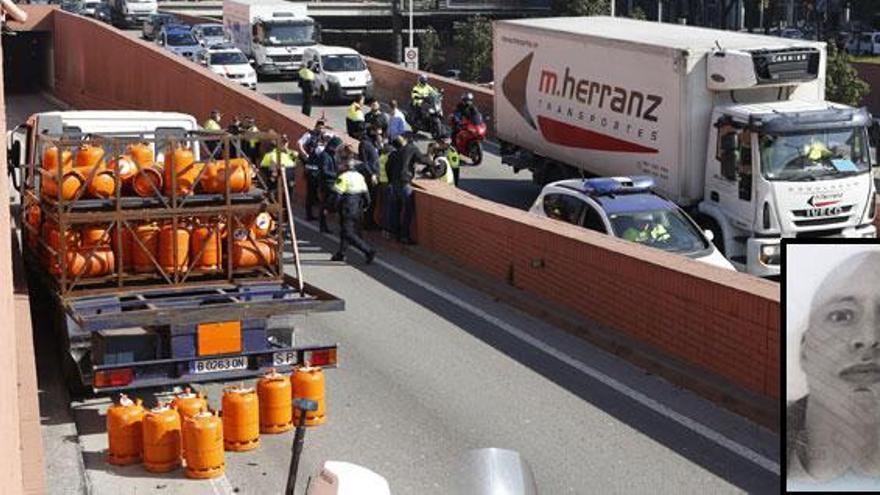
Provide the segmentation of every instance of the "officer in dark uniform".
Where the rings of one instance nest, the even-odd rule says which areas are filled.
[[[346,248],[349,243],[359,250],[365,255],[367,265],[372,262],[377,251],[360,237],[360,230],[363,220],[363,211],[369,207],[371,200],[367,184],[362,174],[355,169],[353,157],[349,157],[341,166],[342,171],[337,178],[333,188],[336,199],[336,209],[339,215],[340,225],[340,244],[338,252],[332,256],[331,261],[344,261]]]
[[[329,211],[335,207],[335,195],[334,188],[338,174],[336,156],[336,150],[342,144],[342,140],[337,137],[332,137],[316,158],[316,163],[318,166],[321,192],[323,196],[323,202],[319,214],[320,232],[331,233],[326,221],[326,216]]]

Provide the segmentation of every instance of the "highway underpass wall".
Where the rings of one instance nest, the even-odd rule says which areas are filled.
[[[477,198],[464,192],[427,183],[416,193],[416,232],[420,245],[472,270],[570,309],[587,318],[623,333],[753,393],[775,401],[779,396],[779,286],[735,272],[722,271],[693,261],[548,220],[539,219],[521,211]],[[228,82],[197,65],[89,19],[61,12],[55,14],[55,91],[58,97],[78,108],[119,108],[191,112],[202,120],[213,106],[228,114],[254,115],[263,130],[269,127],[297,136],[314,122],[295,109]]]

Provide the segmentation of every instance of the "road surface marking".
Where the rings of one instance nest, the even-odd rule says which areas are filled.
[[[221,476],[216,478],[211,478],[210,481],[213,490],[215,494],[220,495],[231,495],[235,493],[235,491],[225,474]]]
[[[512,336],[534,347],[574,368],[657,413],[681,425],[741,457],[776,475],[780,475],[780,468],[778,463],[706,426],[671,409],[657,401],[542,341],[514,326],[461,299],[456,296],[378,258],[373,262],[402,278],[445,300],[503,330]],[[320,235],[318,228],[297,218],[297,223]],[[337,240],[336,235],[322,234],[326,239]]]

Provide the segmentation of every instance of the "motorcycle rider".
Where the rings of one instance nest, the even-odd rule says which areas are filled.
[[[412,106],[417,112],[420,107],[423,100],[433,94],[435,95],[439,93],[436,89],[429,84],[427,75],[423,74],[418,76],[416,85],[412,88],[411,97]]]
[[[474,95],[470,92],[466,92],[461,97],[452,116],[453,125],[452,134],[452,140],[454,144],[458,132],[462,129],[463,119],[466,119],[475,125],[480,125],[483,121],[482,115],[474,103]]]

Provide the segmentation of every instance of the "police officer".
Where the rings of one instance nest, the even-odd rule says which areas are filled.
[[[375,249],[359,236],[360,226],[363,220],[363,212],[370,204],[371,200],[366,183],[361,173],[354,169],[354,159],[350,158],[341,165],[341,173],[336,180],[333,189],[336,196],[336,204],[340,222],[340,244],[338,252],[332,256],[331,261],[344,261],[346,248],[349,243],[359,250],[365,255],[367,265],[372,262],[376,253]]]
[[[312,221],[316,219],[313,213],[313,207],[319,204],[320,174],[320,169],[316,160],[317,156],[322,152],[327,140],[329,140],[328,135],[325,130],[325,122],[322,120],[318,120],[314,128],[305,133],[298,141],[297,145],[300,159],[304,165],[307,190],[305,207],[307,220]]]
[[[302,108],[302,113],[307,116],[310,116],[312,105],[312,101],[316,76],[312,69],[312,61],[306,64],[303,64],[298,74],[299,76],[299,84],[303,95]]]
[[[321,232],[331,233],[326,221],[326,216],[335,205],[334,197],[335,195],[334,188],[338,174],[337,166],[336,153],[337,148],[342,145],[342,140],[338,137],[332,137],[321,152],[317,155],[316,160],[319,170],[319,177],[320,189],[323,199],[319,216],[320,228]]]
[[[358,170],[364,176],[371,198],[377,198],[376,188],[378,184],[379,166],[379,151],[382,147],[382,129],[373,125],[369,125],[366,134],[360,142],[359,146],[358,155],[361,164]],[[371,201],[370,206],[366,213],[365,224],[365,230],[376,230],[378,227],[374,218],[374,211],[375,201]]]
[[[364,95],[359,95],[351,104],[348,108],[346,119],[347,134],[355,139],[359,139],[363,133],[365,118],[363,110],[364,102]]]
[[[429,153],[434,162],[436,167],[438,163],[438,158],[443,158],[441,170],[434,170],[435,178],[443,178],[448,184],[457,186],[458,180],[460,161],[460,155],[450,143],[447,138],[440,137],[430,146]]]
[[[264,155],[261,161],[260,165],[265,177],[270,177],[266,184],[272,184],[273,188],[277,187],[280,178],[275,176],[276,173],[284,173],[291,201],[293,200],[296,161],[299,154],[289,148],[289,140],[287,135],[283,134],[280,138],[279,146],[275,147]],[[280,164],[281,170],[276,167],[276,164]]]
[[[226,131],[230,136],[230,145],[229,154],[230,158],[238,158],[240,155],[241,147],[240,140],[238,137],[242,130],[242,123],[239,115],[234,115],[230,123],[227,127]],[[222,150],[219,153],[222,158]]]
[[[249,136],[243,143],[243,152],[251,162],[255,164],[259,162],[259,153],[260,139],[255,136]],[[244,132],[251,133],[258,133],[259,130],[255,123],[255,119],[252,117],[245,117],[244,122]]]
[[[380,211],[380,222],[384,238],[391,238],[391,216],[393,201],[393,195],[392,188],[389,181],[387,171],[387,164],[391,153],[395,151],[394,147],[389,143],[383,142],[379,152],[378,165],[379,165],[378,184],[377,188]]]
[[[423,100],[431,94],[436,94],[437,90],[429,84],[427,75],[422,74],[418,76],[416,85],[412,88],[411,95],[411,100],[412,106],[415,111],[418,111]]]
[[[222,115],[218,109],[211,110],[209,118],[204,122],[202,126],[205,131],[216,132],[221,132],[222,128],[220,123]],[[220,145],[220,141],[216,140],[212,140],[208,141],[205,141],[205,145],[208,149],[211,156],[217,158],[222,151]]]

